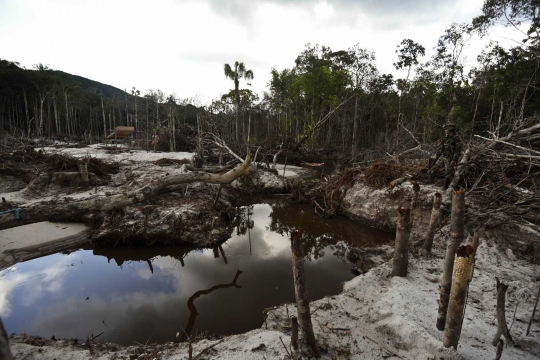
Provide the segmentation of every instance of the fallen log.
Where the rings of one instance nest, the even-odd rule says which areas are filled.
[[[218,174],[199,171],[187,173],[171,175],[158,179],[138,189],[110,196],[97,196],[87,199],[76,201],[65,201],[61,203],[54,201],[50,201],[21,205],[22,213],[22,219],[16,220],[12,214],[0,215],[0,229],[4,229],[25,224],[53,219],[64,218],[72,218],[83,219],[85,215],[94,212],[115,210],[146,201],[159,193],[168,186],[196,182],[200,182],[216,184],[228,184],[240,177],[246,175],[251,174],[255,171],[251,165],[252,156],[250,152],[244,162],[227,172],[222,174]]]
[[[406,175],[400,178],[394,180],[390,182],[389,186],[391,187],[389,188],[394,188],[394,187],[399,185],[413,178],[413,176],[409,174],[406,174]]]

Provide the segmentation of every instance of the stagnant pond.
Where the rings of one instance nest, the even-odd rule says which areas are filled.
[[[319,219],[310,207],[276,200],[238,208],[234,231],[229,240],[216,249],[198,250],[189,247],[130,249],[81,249],[68,254],[61,253],[21,263],[0,273],[0,313],[8,333],[25,333],[46,337],[75,338],[84,339],[89,335],[104,332],[97,340],[125,344],[173,341],[177,332],[229,335],[243,332],[260,327],[263,323],[263,309],[294,300],[289,232],[298,227],[304,228],[304,249],[306,253],[306,276],[310,299],[317,299],[339,293],[339,284],[352,278],[351,266],[342,260],[348,248],[390,242],[392,235],[368,228],[347,219]]]

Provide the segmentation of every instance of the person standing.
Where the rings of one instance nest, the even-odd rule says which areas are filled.
[[[444,127],[446,136],[443,140],[437,153],[437,160],[428,172],[429,174],[428,183],[433,183],[437,172],[440,168],[444,167],[445,171],[445,183],[443,188],[445,191],[448,187],[455,171],[455,167],[459,160],[462,150],[462,141],[456,133],[456,125],[450,120]]]

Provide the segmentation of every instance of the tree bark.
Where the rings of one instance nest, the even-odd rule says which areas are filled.
[[[437,228],[439,223],[440,213],[440,208],[442,201],[442,197],[440,193],[435,193],[433,199],[433,204],[431,216],[430,221],[424,242],[424,246],[423,247],[427,255],[431,254],[432,246],[435,232]]]
[[[408,265],[408,248],[411,226],[411,214],[410,209],[400,207],[398,210],[398,216],[396,234],[395,250],[394,254],[392,276],[406,277]]]
[[[298,320],[302,331],[303,339],[311,349],[317,358],[320,357],[319,351],[312,325],[310,311],[308,296],[308,291],[305,282],[304,259],[301,244],[302,229],[300,229],[292,232],[291,237],[292,259],[293,275],[295,291],[295,296],[297,304]]]
[[[465,190],[454,191],[452,202],[450,234],[447,247],[441,284],[439,288],[440,294],[439,306],[437,322],[437,329],[443,331],[445,327],[446,319],[451,287],[455,255],[457,249],[463,240],[464,236],[464,222],[465,200]]]
[[[457,169],[451,181],[447,190],[446,189],[446,194],[449,198],[455,188],[456,189],[460,179],[464,172],[470,159],[471,155],[470,149],[467,149],[464,154],[460,162],[457,167]]]
[[[535,303],[531,317],[527,327],[526,336],[528,336],[529,335],[533,320],[534,320],[535,315],[539,300],[540,296],[540,286],[539,286],[537,294]]]
[[[495,347],[503,334],[508,344],[513,345],[514,342],[511,336],[510,336],[506,321],[505,307],[506,303],[506,294],[508,287],[508,285],[501,282],[498,277],[496,277],[497,287],[497,307],[496,305],[498,327],[497,332],[492,343]]]
[[[293,360],[297,360],[298,358],[299,347],[298,346],[298,336],[299,330],[297,318],[293,316],[292,318],[291,316],[291,350],[292,358]]]
[[[443,343],[445,347],[453,347],[457,349],[463,322],[465,305],[468,291],[468,285],[471,280],[475,254],[473,246],[469,245],[465,245],[459,247],[456,253],[453,275],[453,280],[446,319],[446,323]]]

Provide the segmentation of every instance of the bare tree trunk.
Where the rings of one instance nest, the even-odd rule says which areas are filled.
[[[504,347],[504,341],[501,339],[500,338],[497,344],[496,355],[496,356],[495,360],[500,360]]]
[[[433,199],[433,204],[430,221],[424,242],[423,247],[427,255],[431,254],[432,246],[435,232],[437,228],[439,223],[440,213],[440,208],[442,201],[442,195],[439,193],[435,193]]]
[[[356,150],[357,143],[358,123],[358,116],[357,112],[358,104],[358,94],[356,94],[355,99],[354,113],[353,122],[352,144],[352,149],[351,153],[353,161],[354,161]]]
[[[537,294],[535,303],[531,317],[527,327],[526,336],[528,336],[529,335],[533,320],[534,320],[535,315],[539,300],[540,296],[540,286],[539,286]]]
[[[293,316],[292,318],[291,316],[291,350],[292,358],[293,360],[297,360],[299,351],[298,342],[299,325],[298,324],[297,318]]]
[[[248,122],[247,139],[247,143],[249,146],[250,140],[251,123],[251,108],[248,112]]]
[[[475,254],[474,246],[468,245],[463,245],[458,248],[455,259],[453,275],[453,281],[451,289],[450,300],[448,307],[443,343],[445,347],[453,347],[457,349],[463,322],[465,305],[468,291],[468,285],[471,280]]]
[[[411,229],[413,228],[415,223],[417,219],[418,207],[418,201],[420,189],[420,186],[418,182],[413,182],[413,194],[410,207],[411,211]]]
[[[450,234],[447,247],[441,284],[439,288],[440,294],[439,306],[437,322],[437,329],[443,331],[445,327],[447,310],[449,301],[454,263],[456,250],[463,240],[464,236],[464,222],[465,200],[465,190],[454,191],[452,202]]]
[[[106,123],[106,118],[104,108],[103,97],[101,97],[102,117],[103,115],[103,126],[104,132],[103,134],[105,143],[107,143],[106,140],[107,136]]]
[[[410,209],[401,207],[398,210],[398,216],[396,233],[395,252],[394,252],[392,276],[406,277],[408,265],[408,246],[411,228],[410,219]]]
[[[508,288],[508,285],[501,282],[498,277],[496,277],[497,287],[497,304],[496,308],[497,310],[497,314],[498,330],[492,343],[495,347],[503,334],[508,344],[513,345],[514,342],[511,336],[510,336],[506,321],[505,309],[506,301],[506,292]]]
[[[311,319],[307,288],[305,282],[304,262],[301,243],[302,230],[292,231],[291,238],[292,256],[293,274],[295,291],[295,295],[297,303],[298,319],[303,336],[303,339],[314,353],[316,357],[320,357],[318,346],[315,337],[312,324]]]
[[[8,335],[5,329],[1,320],[0,318],[0,359],[5,360],[13,360],[13,358],[10,350],[9,339]]]

